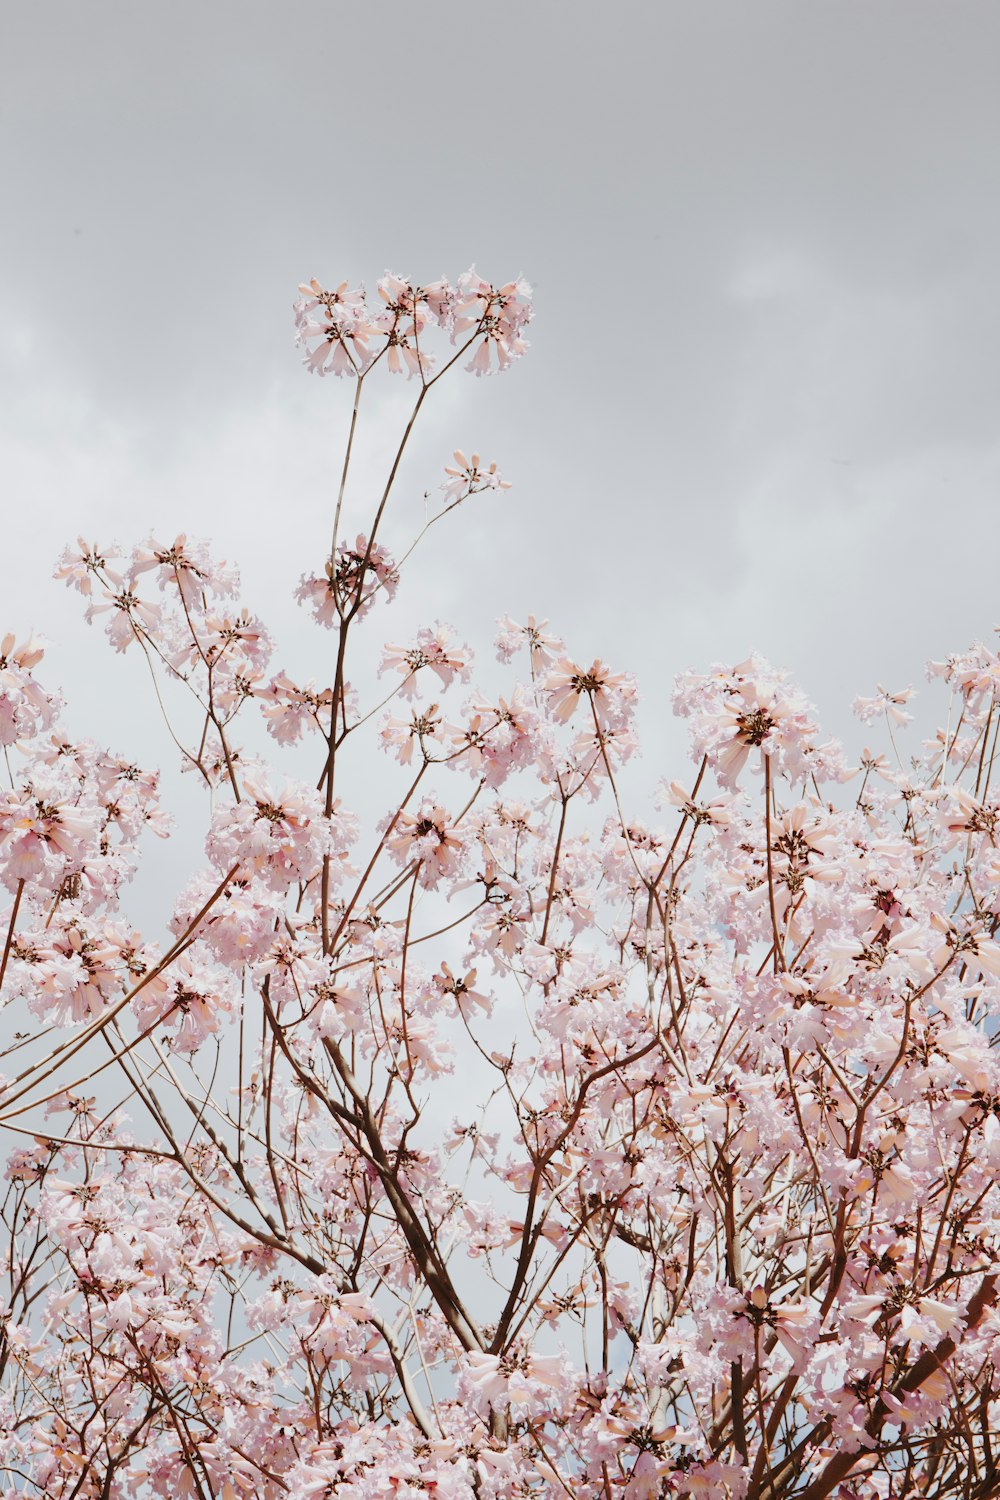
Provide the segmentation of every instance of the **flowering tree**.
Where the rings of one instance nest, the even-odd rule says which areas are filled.
[[[807,700],[761,658],[678,678],[674,706],[690,723],[692,777],[662,782],[657,823],[625,810],[618,772],[635,748],[633,678],[575,658],[542,621],[502,622],[497,652],[518,674],[501,692],[471,686],[472,653],[439,622],[383,651],[384,687],[349,681],[355,633],[401,582],[383,527],[414,420],[454,365],[484,374],[520,356],[532,303],[523,281],[494,286],[470,272],[453,287],[385,276],[373,307],[360,289],[304,286],[295,317],[308,368],[352,382],[354,402],[328,551],[297,591],[330,644],[320,681],[273,667],[267,629],[240,600],[237,574],[188,538],[143,543],[128,557],[83,541],[58,564],[117,648],[144,654],[176,748],[206,789],[205,862],[173,904],[163,945],[135,932],[120,903],[144,835],[166,833],[155,775],[68,733],[37,674],[42,648],[6,636],[0,648],[0,731],[10,777],[0,805],[5,1043],[0,1116],[11,1141],[3,1203],[0,1452],[4,1493],[51,1497],[478,1497],[984,1497],[998,1494],[1000,1073],[995,1045],[1000,1004],[1000,798],[990,787],[1000,721],[1000,658],[983,644],[932,668],[950,692],[947,725],[911,764],[866,751],[857,770],[818,732]],[[384,371],[411,377],[416,400],[363,534],[341,535],[362,393]],[[382,822],[368,828],[343,777],[357,742],[386,751]],[[473,496],[507,488],[495,465],[457,451],[428,527]],[[905,694],[881,694],[856,706],[894,731],[906,721]]]

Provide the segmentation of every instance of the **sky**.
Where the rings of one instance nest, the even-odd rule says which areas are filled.
[[[351,5],[301,0],[46,1],[35,5],[0,4],[0,503],[4,512],[0,630],[42,630],[53,642],[45,680],[67,688],[67,722],[148,761],[170,758],[136,662],[114,658],[51,572],[56,553],[77,534],[130,544],[149,535],[206,534],[243,567],[246,599],[273,625],[282,666],[319,648],[291,594],[300,573],[323,562],[350,391],[305,373],[292,342],[291,304],[300,280],[374,282],[387,267],[424,281],[475,266],[495,282],[523,272],[537,295],[530,353],[502,378],[443,382],[401,477],[392,525],[407,536],[456,445],[498,461],[515,488],[458,513],[405,581],[391,635],[441,616],[487,654],[498,615],[550,617],[576,656],[638,673],[648,782],[686,770],[683,733],[669,714],[670,683],[680,670],[762,653],[794,673],[832,733],[854,734],[848,706],[856,694],[923,684],[924,662],[988,636],[997,622],[1000,191],[1000,9],[990,0],[649,0]],[[413,392],[400,386],[377,397],[351,507],[360,524],[388,437]]]

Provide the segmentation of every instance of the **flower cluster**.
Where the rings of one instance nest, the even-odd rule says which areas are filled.
[[[531,289],[522,278],[496,287],[470,270],[459,277],[455,287],[444,279],[422,286],[388,271],[377,284],[378,303],[370,306],[364,287],[351,288],[346,281],[330,292],[315,279],[301,286],[295,309],[297,339],[306,350],[303,362],[312,373],[362,377],[383,359],[391,373],[418,376],[426,382],[434,371],[435,361],[425,345],[431,329],[442,330],[464,349],[477,345],[476,351],[466,368],[479,375],[505,369],[527,349],[524,330],[532,315]]]

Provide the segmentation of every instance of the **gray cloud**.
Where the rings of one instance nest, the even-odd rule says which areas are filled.
[[[424,278],[476,262],[489,276],[525,272],[537,287],[531,356],[501,381],[457,380],[430,418],[400,487],[400,536],[456,442],[488,452],[518,482],[508,502],[458,517],[449,540],[427,552],[400,605],[400,621],[446,615],[482,645],[501,611],[550,614],[578,650],[638,670],[646,695],[647,777],[683,752],[665,705],[675,671],[757,648],[792,668],[839,732],[853,693],[919,679],[923,661],[992,628],[997,537],[998,155],[1000,14],[992,4],[849,0],[645,5],[390,3],[379,8],[186,0],[166,7],[50,0],[4,15],[0,473],[7,518],[3,613],[12,627],[40,623],[59,639],[54,668],[93,690],[77,715],[119,737],[142,735],[128,699],[102,699],[113,668],[48,575],[54,551],[80,530],[132,540],[152,527],[212,534],[243,563],[251,599],[265,599],[292,656],[316,647],[286,595],[326,538],[334,445],[346,393],[306,378],[290,346],[289,302],[302,276],[376,278],[386,264]]]

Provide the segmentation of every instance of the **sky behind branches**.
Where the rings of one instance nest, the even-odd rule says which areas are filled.
[[[486,654],[498,614],[549,616],[577,655],[637,671],[644,697],[645,781],[685,771],[683,735],[668,713],[675,673],[759,651],[794,671],[831,732],[853,734],[847,706],[855,693],[922,683],[924,661],[989,634],[997,621],[1000,193],[1000,10],[992,3],[850,0],[621,3],[383,4],[178,0],[168,5],[47,0],[1,8],[0,97],[3,142],[0,307],[0,491],[4,508],[3,629],[40,628],[55,641],[47,676],[72,689],[71,724],[147,759],[166,755],[137,663],[115,662],[50,571],[56,552],[78,533],[130,544],[150,533],[210,535],[243,566],[246,596],[279,635],[276,667],[318,650],[314,632],[289,598],[300,573],[323,558],[349,391],[305,375],[291,341],[291,302],[300,279],[375,281],[386,267],[425,281],[475,265],[494,281],[523,272],[537,291],[530,355],[501,379],[456,378],[439,391],[402,476],[392,523],[401,542],[414,531],[455,444],[497,460],[516,488],[463,509],[404,583],[400,622],[448,618]],[[352,503],[359,525],[379,473],[378,452],[413,394],[401,387],[377,398]]]

